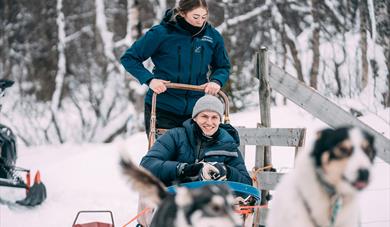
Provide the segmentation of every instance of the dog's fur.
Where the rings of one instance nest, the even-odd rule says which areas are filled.
[[[154,205],[158,206],[151,223],[150,227],[188,227],[192,226],[197,227],[236,227],[241,226],[242,221],[234,212],[233,205],[234,199],[230,189],[223,185],[210,185],[200,188],[190,190],[184,187],[177,187],[175,196],[167,192],[163,184],[149,172],[141,167],[136,166],[129,160],[122,159],[121,164],[124,174],[130,181],[134,189],[140,193],[143,199],[147,199]]]
[[[358,213],[359,206],[358,205],[357,192],[361,190],[367,186],[370,179],[370,172],[373,165],[373,160],[376,154],[374,147],[374,137],[365,132],[355,127],[343,127],[335,129],[325,129],[320,132],[312,150],[310,153],[302,153],[298,158],[294,170],[282,179],[276,189],[274,198],[270,204],[270,211],[267,220],[267,227],[279,227],[283,226],[298,227],[326,227],[330,226],[345,227],[357,227],[359,222]],[[336,204],[335,200],[342,203],[338,208],[333,208]]]

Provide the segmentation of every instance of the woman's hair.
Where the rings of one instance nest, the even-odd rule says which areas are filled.
[[[180,0],[178,3],[178,4],[175,9],[180,13],[184,13],[184,14],[194,9],[201,7],[206,9],[207,10],[208,10],[208,6],[206,0]]]
[[[180,14],[178,13],[182,13],[184,14],[192,10],[200,7],[205,8],[208,12],[208,6],[206,0],[180,0],[177,4],[177,6],[173,9],[173,13],[170,19],[170,21],[176,21],[176,16]]]

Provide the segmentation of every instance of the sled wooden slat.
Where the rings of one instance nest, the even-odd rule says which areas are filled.
[[[301,128],[237,128],[240,138],[240,143],[243,145],[250,145],[273,146],[282,146],[295,147],[299,147],[303,145],[303,139],[305,135],[305,130],[307,129]]]
[[[244,159],[245,157],[245,145],[268,146],[278,146],[295,147],[295,156],[303,148],[305,140],[306,128],[250,128],[236,127],[239,134],[240,140],[240,146],[239,148]]]

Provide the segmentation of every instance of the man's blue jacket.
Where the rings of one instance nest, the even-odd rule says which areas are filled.
[[[170,20],[172,14],[172,10],[168,10],[164,18],[160,24],[153,27],[147,32],[128,49],[121,58],[121,62],[127,71],[137,78],[141,84],[147,84],[153,78],[161,79],[176,83],[182,83],[196,85],[201,85],[211,81],[215,81],[223,86],[228,79],[230,67],[230,62],[225,49],[223,38],[217,30],[207,23],[198,35],[192,36],[190,32],[182,28],[174,21]],[[200,92],[171,89],[159,95],[157,99],[157,107],[170,112],[180,115],[190,115],[195,102],[204,94]],[[152,72],[148,71],[142,63],[150,57],[155,67]],[[145,98],[146,103],[151,104],[152,91],[150,88]],[[207,76],[210,68],[211,74]]]
[[[199,144],[194,128],[195,122],[190,119],[183,123],[183,127],[175,128],[168,130],[165,134],[158,138],[156,142],[141,161],[141,165],[162,181],[167,187],[178,181],[176,173],[178,164],[183,163],[187,163],[191,164],[197,162],[203,161],[208,162],[217,162],[224,163],[229,173],[227,180],[251,185],[252,181],[247,171],[242,155],[238,149],[239,143],[238,133],[232,126],[224,124],[220,125],[218,137],[214,139],[212,143],[207,143]]]

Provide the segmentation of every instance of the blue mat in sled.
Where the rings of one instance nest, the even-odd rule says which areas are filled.
[[[236,196],[240,196],[244,198],[248,197],[250,195],[254,197],[258,201],[260,201],[261,195],[260,191],[256,188],[252,186],[249,185],[236,182],[228,181],[196,181],[194,182],[185,183],[178,185],[174,185],[167,188],[168,192],[172,193],[176,193],[176,187],[180,186],[183,187],[183,186],[191,189],[192,188],[198,188],[206,185],[213,184],[223,184],[228,186],[233,192]]]

